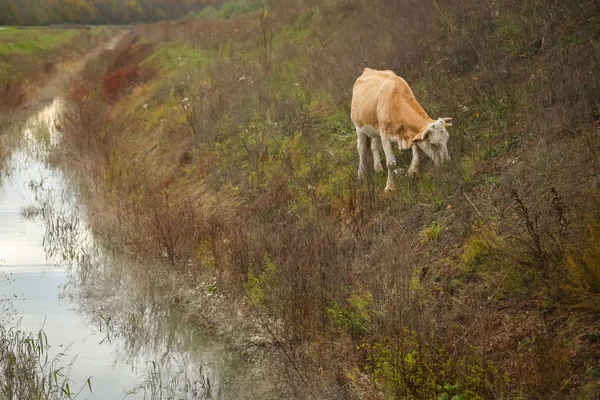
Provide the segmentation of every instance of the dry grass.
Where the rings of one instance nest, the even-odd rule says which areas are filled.
[[[562,3],[503,1],[488,5],[457,0],[444,2],[338,0],[317,7],[310,2],[276,8],[268,14],[222,21],[189,21],[138,27],[140,41],[157,52],[170,47],[181,49],[181,60],[153,58],[139,47],[126,46],[113,55],[111,71],[92,65],[84,83],[95,96],[74,96],[72,125],[65,133],[74,157],[90,158],[107,203],[98,206],[119,217],[98,227],[119,238],[134,256],[153,261],[190,284],[215,278],[214,290],[249,316],[280,353],[292,395],[300,398],[334,392],[341,397],[386,398],[593,398],[599,391],[593,384],[598,366],[597,285],[597,227],[598,213],[599,96],[598,53],[588,50],[599,45],[595,2]],[[451,132],[450,149],[453,161],[441,171],[427,167],[419,180],[400,177],[395,198],[382,196],[383,178],[372,174],[357,181],[354,137],[348,116],[352,83],[365,66],[394,70],[406,78],[429,115],[452,115],[457,123]],[[139,90],[122,89],[137,82],[133,79],[114,79],[115,71],[138,71],[149,74]],[[188,290],[178,299],[184,305],[207,289]],[[103,110],[117,100],[112,113],[86,114],[86,108]],[[99,90],[105,80],[118,81],[118,90]]]

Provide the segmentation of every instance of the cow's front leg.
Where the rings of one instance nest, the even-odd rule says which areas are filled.
[[[385,154],[388,171],[387,183],[385,189],[386,192],[390,192],[395,190],[394,174],[395,174],[397,164],[393,150],[390,136],[386,134],[382,133],[381,138],[383,149]]]
[[[382,145],[381,144],[381,140],[379,136],[376,136],[371,138],[371,150],[373,155],[374,165],[374,170],[377,172],[383,172],[383,168],[381,162],[380,153]]]
[[[363,132],[361,132],[358,128],[356,129],[357,135],[357,148],[359,156],[359,163],[358,174],[359,178],[363,176],[365,171],[364,162],[367,152],[367,135]]]
[[[411,164],[408,171],[408,176],[413,177],[418,176],[419,172],[418,173],[419,163],[419,157],[418,146],[413,144],[412,149],[412,159]]]

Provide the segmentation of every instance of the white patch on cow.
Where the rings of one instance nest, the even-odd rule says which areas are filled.
[[[366,125],[362,127],[356,127],[358,132],[367,136],[371,138],[380,138],[380,133],[378,129],[370,125]],[[404,138],[400,138],[396,136],[392,136],[391,139],[392,142],[396,142],[400,150],[404,150],[411,147],[409,141]]]
[[[376,128],[370,125],[366,125],[362,127],[356,127],[357,131],[360,133],[364,134],[369,137],[373,138],[374,137],[379,137],[379,130]]]

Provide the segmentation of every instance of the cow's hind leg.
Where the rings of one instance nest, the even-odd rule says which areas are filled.
[[[377,172],[383,172],[383,168],[381,163],[380,152],[382,149],[382,145],[381,140],[379,136],[376,136],[371,138],[371,150],[373,155],[374,165],[374,170]]]
[[[384,152],[385,153],[388,172],[387,182],[385,190],[386,192],[390,192],[395,190],[394,174],[396,173],[396,167],[397,165],[391,142],[391,136],[382,132],[381,137],[382,144]]]
[[[365,172],[364,161],[366,157],[368,148],[367,143],[367,135],[358,128],[356,128],[357,136],[357,148],[359,156],[359,161],[358,176],[361,177],[363,176]]]

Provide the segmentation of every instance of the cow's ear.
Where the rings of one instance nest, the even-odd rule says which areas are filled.
[[[423,140],[425,140],[431,131],[431,128],[427,128],[422,132],[421,133],[416,135],[411,139],[411,143],[414,144],[415,144]]]

